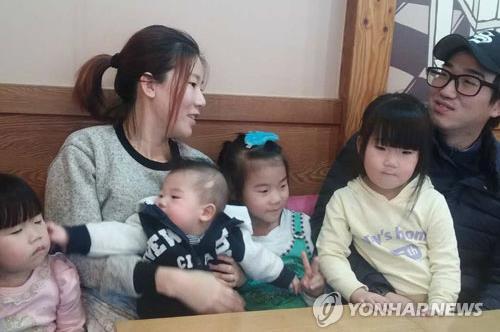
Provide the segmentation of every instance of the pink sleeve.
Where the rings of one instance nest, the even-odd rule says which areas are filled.
[[[81,294],[79,278],[76,268],[63,254],[58,254],[51,257],[51,267],[59,289],[59,303],[57,309],[56,326],[56,331],[84,331],[85,315],[81,300]]]

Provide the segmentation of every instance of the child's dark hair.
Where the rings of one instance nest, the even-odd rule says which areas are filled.
[[[217,166],[205,159],[197,158],[180,158],[173,161],[171,170],[169,174],[174,174],[183,171],[192,171],[198,173],[199,175],[195,182],[196,191],[199,195],[201,201],[207,203],[213,203],[216,207],[216,212],[218,213],[223,211],[228,200],[229,192],[228,186],[223,175]]]
[[[0,173],[0,229],[10,228],[22,223],[42,213],[42,207],[40,202],[35,193],[27,183],[22,179],[16,176],[4,173]]]
[[[228,183],[229,187],[231,200],[235,203],[242,204],[242,195],[245,182],[245,175],[247,170],[246,165],[246,161],[255,160],[269,160],[278,158],[282,161],[285,167],[288,176],[288,163],[286,157],[282,154],[282,150],[280,145],[273,141],[268,141],[262,145],[255,146],[248,148],[245,142],[245,134],[241,133],[232,141],[225,141],[219,154],[218,159],[218,164]]]
[[[418,99],[411,95],[403,93],[392,93],[382,95],[378,97],[369,104],[363,115],[361,128],[359,132],[359,151],[362,162],[364,159],[364,155],[369,140],[372,136],[376,139],[378,144],[411,150],[415,150],[419,152],[419,159],[412,178],[419,177],[415,193],[419,193],[428,170],[431,156],[432,138],[432,124],[427,109]]]

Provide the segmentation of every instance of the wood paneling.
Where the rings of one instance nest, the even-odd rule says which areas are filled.
[[[299,98],[271,97],[249,96],[221,95],[207,95],[207,105],[206,110],[202,115],[200,119],[228,121],[272,122],[304,124],[309,124],[340,125],[341,121],[341,104],[340,100],[313,99]]]
[[[204,152],[214,160],[216,160],[222,144],[226,140],[232,140],[237,133],[256,129],[276,132],[280,137],[280,143],[290,164],[290,188],[292,194],[306,194],[317,193],[328,171],[336,152],[337,143],[339,138],[339,126],[334,127],[301,125],[288,125],[264,123],[259,124],[240,122],[240,123],[203,121],[196,126],[194,134],[187,142]]]
[[[207,107],[200,118],[193,135],[187,142],[216,160],[223,141],[233,139],[236,133],[252,130],[270,130],[279,134],[281,144],[290,162],[290,185],[292,194],[306,194],[317,193],[336,153],[340,134],[341,103],[337,100],[324,100],[289,98],[238,96],[208,95],[207,100]],[[13,85],[0,85],[0,171],[16,173],[26,179],[42,199],[49,165],[67,136],[75,130],[97,124],[89,115],[78,110],[71,102],[70,89],[66,88]]]
[[[388,73],[394,28],[395,0],[379,0],[375,1],[355,0],[348,0],[347,5],[340,83],[340,99],[344,101],[344,115],[342,133],[344,140],[350,137],[357,129],[364,110],[368,103],[385,90]]]
[[[47,170],[49,165],[67,136],[74,131],[86,127],[97,124],[97,122],[88,117],[41,115],[17,114],[0,114],[0,171],[14,173],[24,178],[30,184],[41,199],[43,199]]]
[[[207,106],[200,116],[201,120],[239,121],[264,122],[273,122],[305,124],[339,125],[341,121],[341,104],[340,100],[251,96],[206,94]],[[0,84],[0,113],[60,115],[83,116],[90,116],[86,113],[81,111],[71,100],[72,88],[5,84]],[[113,92],[109,90],[105,90],[106,95],[113,96]]]

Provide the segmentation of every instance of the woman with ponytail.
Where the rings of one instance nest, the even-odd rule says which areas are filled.
[[[113,55],[97,55],[86,62],[79,70],[73,93],[76,104],[95,118],[109,123],[73,132],[66,140],[50,167],[47,180],[45,209],[47,217],[64,225],[80,225],[105,221],[123,222],[134,212],[136,202],[143,197],[156,195],[171,164],[176,158],[193,157],[209,158],[181,141],[191,135],[197,118],[206,104],[202,91],[206,81],[207,66],[196,42],[186,33],[163,26],[155,25],[144,28],[133,35],[120,52]],[[90,330],[108,330],[117,319],[136,318],[133,298],[152,289],[167,296],[176,298],[197,312],[205,313],[210,312],[238,311],[243,309],[243,302],[234,291],[220,283],[210,273],[154,266],[141,260],[140,256],[111,256],[99,259],[79,256],[71,256],[80,273]],[[111,67],[116,69],[114,88],[119,100],[109,101],[101,88],[102,76]],[[110,233],[106,241],[114,241]]]

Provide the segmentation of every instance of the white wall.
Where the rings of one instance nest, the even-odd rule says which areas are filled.
[[[73,86],[75,72],[83,62],[93,55],[101,53],[113,54],[119,51],[128,38],[136,31],[150,24],[162,24],[188,31],[198,42],[210,64],[210,77],[207,93],[324,98],[338,98],[338,90],[346,0],[125,0],[0,0],[0,83],[9,83],[60,86]],[[112,69],[105,80],[105,86],[112,86]]]

